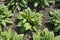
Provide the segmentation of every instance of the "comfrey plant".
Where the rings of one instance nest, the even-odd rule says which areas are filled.
[[[20,13],[17,18],[20,20],[17,25],[23,29],[27,30],[31,29],[29,30],[33,30],[33,28],[37,28],[37,30],[40,24],[41,26],[42,20],[42,14],[35,12],[34,12],[29,8],[27,8],[24,12],[20,12]]]
[[[40,30],[35,33],[33,33],[33,40],[54,40],[54,33],[50,31],[46,28],[42,31]]]
[[[13,21],[9,18],[14,15],[10,12],[12,11],[9,11],[7,7],[2,4],[0,4],[0,29],[2,26],[6,27],[6,24],[9,23],[13,23]]]
[[[1,32],[0,36],[0,40],[23,40],[23,38],[24,34],[18,34],[10,28],[9,27],[8,31]]]
[[[21,10],[21,6],[22,7],[26,8],[27,6],[27,2],[24,0],[6,0],[7,3],[6,3],[9,8],[12,9],[13,14],[14,13],[18,10],[18,11]],[[11,7],[12,8],[10,8],[10,7]]]
[[[55,29],[53,29],[54,31],[55,32],[60,31],[60,10],[58,10],[50,12],[50,18],[48,19],[48,23],[55,25],[54,26],[53,28]]]
[[[35,7],[39,6],[43,8],[46,6],[49,6],[49,3],[55,3],[55,0],[27,0],[28,2],[32,2],[34,4],[34,8]]]

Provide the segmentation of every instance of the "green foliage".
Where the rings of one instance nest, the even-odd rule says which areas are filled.
[[[60,40],[60,35],[59,35],[55,37],[54,40]]]
[[[43,31],[39,31],[41,30],[37,31],[37,33],[33,33],[33,40],[54,40],[54,33],[49,31],[46,27]]]
[[[49,3],[55,3],[55,0],[26,0],[33,3],[34,4],[34,8],[35,7],[39,6],[43,8],[46,6],[49,6]]]
[[[0,39],[1,40],[23,40],[23,34],[18,34],[10,28],[9,29],[8,31],[1,32]]]
[[[14,15],[10,12],[12,11],[8,11],[8,8],[2,4],[0,4],[0,28],[3,24],[4,27],[6,27],[6,24],[9,23],[13,23],[11,19],[9,18]]]
[[[41,31],[39,31],[35,34],[34,32],[33,35],[33,40],[41,40],[41,35],[40,37]]]
[[[7,0],[7,4],[9,8],[10,6],[10,10],[11,8],[14,13],[18,10],[18,11],[22,8],[20,7],[25,7],[23,8],[27,7],[27,2],[24,0]]]
[[[34,4],[34,8],[35,7],[39,6],[43,8],[46,6],[49,6],[49,3],[55,3],[55,0],[6,0],[7,3],[6,3],[9,8],[12,9],[13,14],[14,13],[17,11],[21,10],[22,6],[23,8],[27,8],[28,5],[26,5],[30,2],[32,2]]]
[[[49,19],[48,18],[48,23],[53,24],[54,25],[54,29],[53,29],[55,32],[60,31],[60,10],[56,10],[58,11],[54,11],[50,12],[50,16],[51,15]]]
[[[29,9],[28,7],[24,12],[20,12],[20,16],[19,14],[17,18],[20,20],[17,25],[20,27],[22,27],[22,29],[25,28],[25,30],[26,30],[30,29],[31,31],[34,27],[37,28],[38,28],[38,25],[41,25],[42,21],[42,17],[41,19],[42,16],[43,15],[36,12],[31,11],[30,7]]]
[[[44,7],[49,7],[50,5],[54,4],[56,1],[59,7],[60,7],[60,0],[5,0],[6,2],[5,5],[4,4],[0,4],[0,40],[23,40],[23,38],[25,38],[24,34],[26,33],[26,31],[29,31],[32,32],[32,35],[31,36],[33,38],[32,40],[60,40],[60,35],[57,36],[54,36],[54,33],[52,31],[50,31],[46,28],[44,30],[39,30],[39,26],[41,26],[41,25],[44,26],[44,24],[42,25],[42,21],[45,22],[42,20],[42,16],[44,16],[41,13],[32,10],[29,7],[32,7],[35,10],[35,9],[38,9],[39,10],[38,8],[44,8]],[[59,32],[60,31],[60,10],[58,10],[56,11],[54,10],[54,11],[50,12],[50,18],[48,19],[48,23],[52,24],[52,25],[55,25],[53,26],[53,30],[54,32]],[[14,26],[14,27],[12,27],[12,28],[8,27],[8,29],[5,31],[4,28],[7,28],[7,26],[8,24],[13,24],[9,26]],[[20,14],[18,15],[17,18],[15,14],[13,15],[12,12],[14,13],[17,13],[18,12],[19,13],[20,12]],[[12,20],[11,17],[13,18],[15,23],[14,24]],[[24,8],[28,8],[25,11]],[[15,20],[15,17],[17,20]],[[34,8],[32,6],[34,6]],[[23,11],[21,11],[23,9]],[[2,27],[4,27],[3,29]],[[16,33],[15,31],[17,31]],[[24,33],[23,35],[22,33]],[[44,10],[44,9],[41,9]],[[11,10],[11,11],[8,11]],[[20,33],[20,34],[17,34]],[[28,7],[28,6],[30,6]],[[13,11],[11,12],[11,11]],[[17,33],[17,32],[19,32]],[[29,32],[28,33],[29,34]],[[6,6],[5,6],[6,5]],[[13,16],[13,17],[12,16]],[[16,26],[16,27],[15,27]],[[18,27],[18,28],[17,28]],[[16,28],[16,29],[15,28]],[[20,29],[19,29],[20,28]],[[12,29],[13,29],[13,30]],[[15,30],[15,31],[14,31]],[[26,40],[27,40],[27,39]]]

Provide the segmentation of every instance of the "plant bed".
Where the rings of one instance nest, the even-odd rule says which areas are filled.
[[[60,38],[60,29],[59,31],[60,27],[60,19],[59,21],[60,17],[60,13],[59,15],[60,11],[60,7],[59,9],[60,5],[59,6],[60,2],[59,0],[0,0],[0,40],[60,40],[59,36]]]

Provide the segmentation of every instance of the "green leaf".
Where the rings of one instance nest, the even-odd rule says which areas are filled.
[[[49,6],[49,4],[47,0],[44,0],[46,6]]]
[[[60,30],[60,26],[59,26],[55,28],[54,31],[54,32],[58,32]]]
[[[28,20],[25,19],[23,19],[23,23],[24,23]]]
[[[0,24],[0,33],[2,30],[2,26]]]
[[[9,17],[10,17],[14,15],[14,14],[11,13],[6,16]]]
[[[7,18],[6,17],[5,22],[9,23],[13,23],[13,22],[10,18]]]
[[[37,7],[38,5],[37,1],[34,5],[34,7]]]
[[[16,25],[19,27],[21,27],[23,24],[23,22],[21,21]]]
[[[54,40],[60,40],[60,35],[59,35],[55,37]]]
[[[31,29],[31,26],[27,21],[24,25],[24,27],[27,29],[25,30]]]
[[[24,12],[20,12],[20,15],[18,15],[18,19],[23,19],[24,14],[22,13]]]
[[[0,19],[4,18],[5,16],[4,15],[0,15]]]
[[[4,20],[2,20],[2,25],[6,27],[6,21]]]
[[[23,38],[24,34],[19,34],[17,39],[19,40],[23,40]]]
[[[24,0],[23,0],[20,2],[20,6],[25,7],[27,7],[26,3],[27,4],[28,3]]]
[[[8,31],[7,33],[8,33],[6,37],[10,39],[14,34],[15,33],[10,27]]]
[[[48,0],[49,3],[55,3],[55,0]]]
[[[38,27],[37,26],[33,26],[33,28],[37,33],[38,31]],[[36,29],[36,27],[37,27],[37,28]]]
[[[49,40],[54,40],[54,33],[52,32],[50,32],[49,35],[49,37],[50,35]]]

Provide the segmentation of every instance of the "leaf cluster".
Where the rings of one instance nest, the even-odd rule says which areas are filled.
[[[6,0],[6,5],[7,5],[9,9],[11,9],[13,13],[14,13],[21,10],[23,8],[27,8],[29,4],[29,3],[33,4],[34,7],[38,7],[38,6],[42,8],[47,7],[45,6],[50,6],[49,2],[50,3],[53,3],[51,4],[55,3],[55,0]]]
[[[41,40],[54,40],[54,33],[49,31],[46,27],[43,31],[39,30],[39,31],[36,32],[38,33],[34,33],[33,36],[33,40],[38,40],[36,39]]]
[[[26,29],[24,30],[28,30],[28,29],[32,30],[34,27],[38,29],[39,25],[41,25],[42,21],[42,14],[35,12],[34,12],[29,8],[27,8],[24,12],[20,12],[20,13],[17,18],[19,19],[19,21],[17,25],[18,26],[24,28]]]
[[[18,10],[18,11],[21,10],[21,6],[22,7],[26,8],[27,6],[27,2],[24,0],[6,0],[6,4],[8,7],[12,7],[9,9],[12,9],[13,14],[14,13]]]
[[[18,34],[10,28],[9,29],[8,31],[1,32],[0,36],[0,40],[23,40],[23,38],[24,34]]]
[[[11,13],[12,12],[8,10],[7,6],[6,6],[2,4],[0,4],[0,28],[2,26],[6,27],[6,24],[9,23],[11,24],[12,23],[14,22],[9,18],[14,15]]]
[[[55,3],[55,0],[27,0],[28,2],[32,2],[34,5],[34,7],[41,6],[39,7],[44,8],[45,6],[49,6],[50,4],[48,3]]]
[[[54,25],[54,29],[53,29],[55,32],[60,31],[60,10],[55,10],[57,11],[53,10],[55,11],[50,12],[50,18],[48,19],[48,23],[50,23]]]

